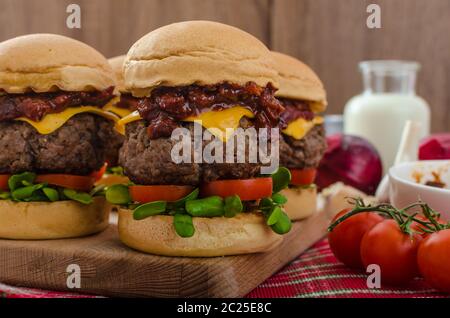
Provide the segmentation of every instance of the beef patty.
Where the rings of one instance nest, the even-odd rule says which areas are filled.
[[[126,125],[127,131],[125,141],[120,151],[119,164],[124,167],[125,173],[134,183],[147,185],[158,184],[197,185],[203,182],[213,181],[219,179],[243,179],[257,177],[260,173],[261,164],[257,163],[248,163],[248,149],[245,150],[245,163],[225,163],[225,148],[224,151],[224,163],[205,163],[204,160],[200,163],[194,163],[192,152],[191,163],[176,163],[172,161],[171,152],[173,146],[178,142],[167,138],[163,138],[153,139],[148,135],[145,121],[141,120]],[[190,129],[191,139],[191,149],[194,149],[193,133],[194,123],[179,123],[184,127]],[[241,122],[241,127],[245,128],[250,125],[244,118]],[[203,150],[210,141],[204,141],[202,147]]]
[[[114,137],[116,133],[113,129],[113,122],[93,114],[83,113],[75,116],[68,120],[62,127],[47,135],[41,135],[28,123],[17,121],[4,121],[0,122],[0,169],[1,174],[13,174],[28,171],[39,173],[63,173],[81,175],[85,175],[99,169],[104,163],[108,155],[113,163],[117,158],[117,154],[121,141]]]
[[[282,134],[280,141],[280,165],[289,168],[301,169],[310,168],[316,168],[319,164],[322,157],[327,147],[324,125],[317,125],[308,132],[304,138],[297,140],[289,136]]]

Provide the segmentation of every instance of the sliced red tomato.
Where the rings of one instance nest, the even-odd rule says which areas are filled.
[[[201,191],[202,196],[215,196],[226,197],[234,195],[238,195],[242,201],[257,200],[266,197],[270,197],[272,194],[272,178],[256,178],[254,179],[232,180],[219,180],[206,183],[202,186]]]
[[[8,183],[8,181],[11,175],[0,175],[0,190],[7,191],[9,190]]]
[[[82,176],[63,174],[47,174],[43,175],[37,175],[35,182],[38,183],[46,182],[49,184],[71,189],[82,191],[90,191],[95,183],[95,178],[91,176]]]
[[[91,176],[96,180],[94,181],[99,181],[103,176],[106,171],[107,167],[107,163],[105,163],[99,170],[92,172],[90,176]]]
[[[190,186],[162,185],[150,185],[146,186],[142,185],[138,185],[134,186],[130,186],[129,189],[131,197],[135,202],[144,203],[156,201],[166,201],[171,202],[176,201],[184,197],[190,193],[195,189]]]
[[[291,184],[296,185],[308,185],[314,183],[315,177],[316,179],[317,169],[311,168],[309,169],[301,169],[303,170],[297,169],[290,169],[291,175]]]

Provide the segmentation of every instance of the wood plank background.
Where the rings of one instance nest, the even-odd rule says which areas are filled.
[[[450,0],[444,0],[154,0],[0,0],[0,41],[26,33],[47,32],[63,34],[83,41],[96,48],[108,57],[125,53],[138,38],[157,27],[173,22],[195,19],[215,20],[237,26],[257,36],[272,49],[294,55],[311,65],[323,80],[328,92],[330,105],[327,113],[340,113],[348,99],[361,90],[361,78],[357,66],[359,61],[367,59],[407,59],[419,61],[423,67],[419,77],[418,92],[432,105],[433,131],[450,131]],[[382,29],[369,30],[366,26],[366,6],[371,3],[380,4],[382,11]],[[71,29],[66,28],[66,6],[71,3],[80,4],[82,11],[82,29]]]

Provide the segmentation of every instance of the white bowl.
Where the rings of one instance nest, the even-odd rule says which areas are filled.
[[[450,160],[438,160],[436,161],[423,161],[404,163],[392,167],[389,171],[390,197],[391,204],[399,208],[405,207],[419,200],[419,199],[427,203],[435,210],[441,213],[443,220],[450,221]],[[429,181],[435,181],[433,174],[437,174],[440,178],[441,182],[445,184],[445,188],[439,188],[426,185],[424,184]]]

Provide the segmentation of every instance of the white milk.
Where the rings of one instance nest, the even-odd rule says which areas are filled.
[[[397,61],[373,61],[361,63],[361,69],[363,73],[365,90],[362,94],[355,96],[347,103],[344,113],[344,133],[364,137],[374,145],[381,155],[385,172],[392,166],[395,158],[404,126],[407,120],[412,120],[421,123],[421,137],[427,136],[430,131],[430,111],[427,102],[415,94],[415,79],[419,64]]]
[[[383,161],[383,165],[385,172],[393,164],[404,126],[407,120],[413,120],[421,123],[421,139],[429,134],[430,126],[430,111],[426,102],[420,97],[414,95],[388,94],[364,94],[353,97],[348,103],[345,109],[344,116],[344,130],[346,134],[358,135],[367,139],[375,146],[380,153]]]

